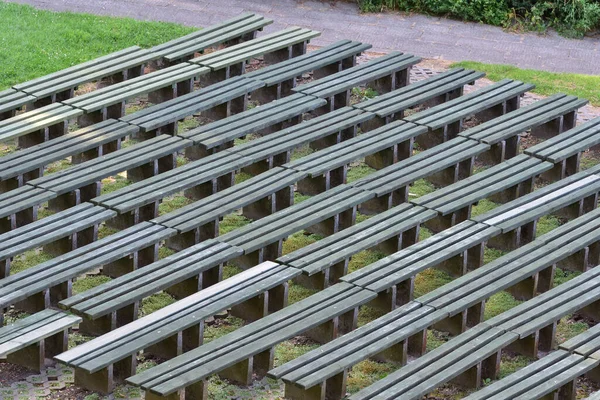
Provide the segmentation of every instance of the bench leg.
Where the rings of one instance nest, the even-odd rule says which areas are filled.
[[[286,281],[284,283],[273,288],[268,291],[268,313],[272,313],[284,309],[288,304],[288,299],[289,285]]]
[[[98,81],[96,85],[98,90],[99,89],[109,86],[116,83],[122,82],[127,79],[127,71],[120,71],[108,77],[103,78],[99,81]]]
[[[337,400],[345,398],[347,389],[347,379],[348,371],[347,369],[327,379],[325,384],[326,398],[333,400]]]
[[[16,111],[18,110],[12,110],[8,111],[2,112],[0,114],[0,121],[6,120],[7,119],[12,118],[16,115]]]
[[[427,335],[427,329],[425,329],[408,338],[408,355],[415,357],[419,357],[426,353]]]
[[[482,153],[478,156],[478,161],[479,161],[486,165],[494,165],[499,164],[506,160],[506,141],[503,140],[493,145],[492,144],[490,150],[486,151]]]
[[[305,230],[307,231],[316,234],[324,236],[328,236],[338,232],[349,227],[353,225],[356,219],[357,206],[351,208],[336,215],[310,227]]]
[[[329,286],[329,269],[325,270],[317,273],[310,276],[309,275],[301,274],[294,278],[294,282],[299,285],[306,288],[317,290],[323,290]]]
[[[479,389],[481,386],[482,378],[481,363],[477,363],[477,364],[468,369],[460,374],[454,378],[450,380],[450,382],[462,387],[470,389]]]
[[[51,306],[50,297],[50,289],[45,289],[45,290],[15,303],[14,308],[32,314],[43,310]]]
[[[50,303],[53,306],[57,306],[59,302],[68,298],[72,296],[72,280],[68,279],[67,281],[54,286],[49,289]]]
[[[41,130],[24,135],[17,138],[17,142],[18,148],[24,149],[46,142],[49,138],[49,132],[48,128],[43,128]]]
[[[87,127],[101,122],[107,120],[107,111],[106,107],[96,111],[86,113],[77,117],[77,124],[79,128]]]
[[[230,313],[232,315],[240,318],[247,321],[252,322],[261,319],[268,315],[268,292],[264,292],[250,299],[238,304],[233,306]]]
[[[45,352],[44,339],[39,342],[35,343],[15,352],[8,354],[6,360],[8,363],[22,366],[31,370],[39,372],[45,367]]]
[[[374,169],[379,170],[396,163],[399,161],[399,149],[397,144],[391,147],[380,151],[371,155],[367,155],[365,158],[365,164]],[[411,148],[411,154],[412,152],[412,143],[409,145]],[[412,142],[412,139],[408,141]]]
[[[460,335],[461,333],[465,332],[467,325],[467,311],[463,309],[463,311],[442,320],[434,324],[433,327],[435,329],[443,332],[447,332],[454,336]]]
[[[466,310],[466,326],[470,328],[475,326],[484,321],[485,300],[481,302],[474,305],[470,307]]]
[[[265,104],[278,99],[282,97],[280,92],[281,86],[277,84],[270,86],[265,86],[254,91],[251,95],[251,101],[257,101],[260,105]],[[295,77],[291,80],[295,82]],[[295,86],[294,82],[293,86]]]
[[[555,322],[539,330],[539,337],[538,346],[539,350],[544,352],[548,352],[555,349],[555,338],[556,334],[557,322]]]
[[[349,333],[357,328],[358,320],[358,315],[359,309],[357,307],[343,314],[338,317],[338,331],[339,335],[343,335]]]
[[[297,189],[299,193],[307,195],[317,195],[340,185],[346,183],[348,167],[347,165],[343,165],[343,166],[327,172],[321,176],[309,177],[299,181],[297,185]]]
[[[335,318],[305,332],[304,335],[319,343],[325,343],[330,341],[338,337],[338,326],[339,318],[335,316]]]
[[[393,91],[396,87],[396,73],[391,73],[390,75],[377,79],[367,83],[367,87],[375,91],[380,95]]]
[[[143,165],[127,170],[127,179],[133,182],[138,182],[147,179],[156,175],[159,173],[158,160],[154,160]]]
[[[555,274],[556,264],[554,264],[542,270],[537,273],[538,277],[537,282],[537,292],[542,293],[551,290],[554,286],[554,278]]]
[[[276,199],[274,194],[273,194],[266,197],[248,205],[242,208],[242,215],[251,220],[258,220],[272,214],[276,211]]]
[[[61,255],[76,249],[77,247],[77,234],[73,234],[66,237],[58,240],[47,244],[43,246],[43,252],[51,255],[54,257]]]
[[[466,274],[468,270],[467,267],[467,253],[465,250],[464,252],[445,260],[438,264],[437,268],[445,272],[452,277],[460,277]]]
[[[119,215],[105,222],[107,226],[120,230],[126,229],[141,222],[148,221],[157,217],[159,212],[160,200],[155,201],[128,212]]]
[[[385,125],[389,122],[388,118],[384,118],[376,116],[375,117],[369,120],[364,122],[361,124],[361,128],[362,132],[366,132],[374,130],[381,127]],[[401,119],[403,117],[403,113],[399,113]]]
[[[204,330],[205,326],[204,321],[198,323],[182,331],[182,345],[183,353],[194,349],[202,345],[203,343]]]
[[[539,331],[536,332],[524,338],[519,339],[507,346],[507,350],[533,359],[537,359],[538,355]]]
[[[386,211],[391,208],[395,206],[399,205],[408,201],[409,186],[407,186],[394,191],[387,195],[385,195],[371,199],[365,202],[360,205],[360,212],[367,215],[371,215],[380,213]]]
[[[502,351],[499,350],[482,361],[481,366],[481,375],[482,379],[486,379],[495,380],[497,379],[500,372],[500,367]]]
[[[176,235],[167,239],[165,245],[170,249],[176,251],[180,251],[195,245],[205,240],[214,238],[218,236],[219,225],[218,220],[215,220],[190,231]]]
[[[218,373],[219,376],[233,382],[246,386],[250,385],[252,383],[253,361],[253,357],[251,357],[224,369]]]
[[[325,381],[308,389],[304,389],[292,383],[287,383],[286,381],[285,385],[284,398],[292,400],[325,400],[326,392],[326,388]]]
[[[235,259],[234,264],[243,269],[247,269],[257,265],[265,261],[273,261],[280,257],[281,257],[282,251],[283,239],[281,239],[276,242],[268,245],[256,251],[241,256]]]
[[[63,330],[63,331],[44,339],[45,357],[51,359],[55,356],[68,350],[68,329]]]
[[[150,103],[157,104],[171,100],[177,97],[177,84],[174,83],[169,86],[153,91],[148,94],[148,100]]]
[[[562,209],[557,211],[556,214],[567,219],[571,220],[579,217],[595,209],[597,205],[598,201],[598,193],[595,193],[583,199],[582,199],[577,202]]]
[[[397,301],[397,286],[392,286],[386,290],[378,293],[376,298],[369,302],[369,306],[382,311],[387,312],[393,311],[396,307]]]
[[[426,227],[434,233],[438,233],[443,231],[449,228],[470,218],[471,214],[471,205],[467,206],[467,207],[457,210],[450,214],[446,215],[439,215],[436,217],[425,222],[424,223],[425,227]]]
[[[113,374],[113,365],[94,373],[89,373],[86,371],[76,367],[74,369],[74,375],[75,385],[96,392],[104,394],[108,394],[112,392],[116,386]]]
[[[372,357],[379,362],[387,362],[403,366],[407,364],[408,356],[408,340],[404,340],[391,346],[379,353]]]
[[[272,369],[274,365],[274,348],[270,348],[266,350],[253,356],[253,371],[256,376],[260,378],[264,377],[270,369]]]
[[[484,253],[486,244],[487,243],[483,242],[472,247],[467,250],[467,267],[469,271],[474,270],[483,266],[484,260]]]
[[[79,332],[86,335],[93,336],[100,336],[113,330],[117,328],[116,313],[111,313],[93,320],[84,317],[82,321],[79,325]]]
[[[0,260],[0,279],[4,279],[10,275],[10,272],[11,258],[6,258],[8,259]]]
[[[600,303],[599,301],[595,301],[582,308],[577,312],[578,314],[586,317],[593,321],[598,322],[600,321]]]
[[[195,293],[196,293],[202,289],[202,280],[199,275],[187,279],[168,288],[164,290],[167,293],[173,297],[177,300],[182,299]]]
[[[145,396],[143,397],[147,400],[183,400],[181,399],[190,400],[201,400],[208,399],[207,386],[202,389],[205,395],[202,397],[189,397],[187,392],[191,392],[190,388],[193,386],[189,386],[185,388],[186,389],[166,396],[162,396],[149,391],[145,391]]]
[[[505,290],[512,295],[515,299],[525,301],[535,297],[538,291],[539,274],[535,274],[535,275],[528,277]]]
[[[314,151],[318,151],[332,146],[336,144],[341,142],[341,131],[340,131],[309,143],[309,147]]]
[[[341,61],[336,62],[314,70],[313,73],[313,80],[317,80],[334,74],[342,71],[343,70],[343,66]]]
[[[218,179],[212,179],[212,180],[200,184],[191,188],[184,190],[184,196],[189,199],[194,201],[201,200],[214,194],[219,190],[218,183]]]
[[[179,332],[150,346],[144,349],[144,353],[149,353],[161,358],[167,359],[171,359],[176,357],[182,354],[183,350],[183,332]]]

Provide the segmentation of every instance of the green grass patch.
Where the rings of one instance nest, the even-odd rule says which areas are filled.
[[[589,99],[592,105],[600,106],[600,91],[597,90],[600,85],[600,76],[587,75],[568,73],[558,73],[534,70],[530,69],[521,69],[511,65],[493,64],[488,64],[470,61],[464,61],[453,64],[452,67],[463,67],[485,72],[488,78],[494,81],[498,81],[505,78],[513,79],[535,84],[536,88],[532,92],[547,96],[560,92],[577,96]]]
[[[87,276],[80,278],[73,282],[72,290],[74,295],[77,294],[82,293],[93,288],[108,282],[112,279],[110,277],[103,275],[95,275],[93,276]]]
[[[66,12],[59,13],[37,9],[30,6],[4,2],[0,2],[0,29],[2,33],[2,45],[0,49],[0,90],[17,83],[22,82],[38,77],[135,45],[147,48],[192,32],[196,29],[171,23],[140,21],[128,18],[118,18]]]
[[[15,274],[47,261],[51,260],[53,257],[49,254],[39,250],[34,249],[23,253],[15,257],[11,263],[10,271],[11,275]]]

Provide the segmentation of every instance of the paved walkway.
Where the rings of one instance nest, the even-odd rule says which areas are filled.
[[[565,39],[553,33],[547,36],[508,33],[499,28],[478,24],[417,15],[377,14],[359,14],[355,2],[283,0],[11,0],[51,10],[85,12],[105,15],[126,16],[139,19],[167,21],[202,27],[248,11],[260,13],[276,21],[265,31],[271,31],[294,25],[306,27],[321,31],[322,35],[311,43],[318,45],[325,45],[343,38],[353,39],[372,44],[374,51],[383,52],[398,50],[412,53],[427,58],[438,58],[455,61],[466,60],[511,64],[523,68],[541,69],[550,71],[600,74],[600,38],[586,38],[582,40]]]

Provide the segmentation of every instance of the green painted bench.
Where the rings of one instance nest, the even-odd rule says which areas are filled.
[[[562,350],[558,350],[498,381],[493,383],[478,391],[466,397],[465,400],[498,400],[505,399],[526,400],[556,398],[576,400],[576,379],[600,365],[600,361],[588,359],[580,356],[571,354]]]
[[[277,379],[282,379],[285,384],[285,397],[289,399],[320,400],[325,398],[333,400],[345,398],[348,371],[356,364],[369,358],[402,366],[406,365],[408,355],[421,356],[425,353],[424,344],[428,326],[445,317],[446,314],[415,302],[411,302],[359,328],[295,359],[269,371],[267,376]]]
[[[20,109],[24,106],[31,105],[35,101],[35,97],[11,88],[1,91],[0,92],[0,121],[14,117],[16,115],[16,111]]]
[[[253,222],[241,228],[219,236],[217,240],[243,249],[245,254],[236,261],[236,265],[243,267],[252,266],[267,260],[274,260],[281,256],[283,240],[293,233],[304,230],[325,236],[335,233],[354,224],[356,217],[356,210],[358,205],[373,197],[372,193],[344,185],[340,185],[330,190]]]
[[[189,34],[158,45],[149,49],[152,52],[161,56],[160,66],[167,66],[191,59],[195,53],[200,52],[212,47],[216,47],[221,44],[233,43],[239,41],[254,39],[257,31],[261,31],[264,27],[274,22],[258,14],[246,13],[224,21]]]
[[[544,129],[548,130],[548,123],[558,120],[569,114],[577,111],[577,109],[585,105],[587,101],[576,97],[562,94],[556,94],[500,116],[477,126],[467,129],[458,135],[476,140],[491,145],[493,149],[485,156],[485,161],[489,163],[498,163],[515,156],[519,154],[520,142],[520,136],[527,131],[534,132]],[[570,127],[560,123],[552,132],[553,136],[562,132]]]
[[[318,79],[355,66],[357,56],[372,47],[370,44],[365,44],[348,40],[341,40],[332,44],[293,58],[289,60],[276,63],[245,74],[246,78],[263,81],[266,86],[252,94],[253,100],[258,100],[261,104],[290,95],[296,86],[297,80],[312,72],[312,79]]]
[[[211,73],[201,79],[201,83],[210,84],[244,74],[248,60],[262,56],[266,65],[288,60],[306,53],[307,45],[310,40],[320,35],[318,31],[297,27],[291,27],[284,30],[278,31],[210,53],[201,55],[188,62],[211,68]]]
[[[470,176],[472,172],[475,158],[480,154],[488,150],[490,146],[463,138],[455,138],[435,147],[398,162],[353,182],[349,185],[357,188],[374,192],[378,196],[371,201],[361,206],[361,213],[377,213],[388,209],[393,206],[409,201],[409,186],[419,179],[426,179],[437,186],[447,186]]]
[[[373,302],[373,306],[386,311],[392,310],[398,305],[405,304],[413,299],[414,282],[417,274],[430,268],[436,268],[447,272],[452,276],[461,276],[467,273],[468,269],[475,269],[481,266],[483,255],[483,247],[486,241],[499,233],[498,229],[470,221],[466,221],[443,232],[430,237],[422,241],[383,258],[378,261],[340,278],[341,280],[378,293],[378,298]]]
[[[186,164],[182,166],[132,184],[112,192],[89,200],[93,203],[117,211],[120,215],[107,223],[116,228],[128,227],[143,221],[147,221],[157,217],[159,204],[162,199],[173,194],[183,191],[187,198],[196,200],[204,198],[233,185],[234,171],[252,163],[249,159],[224,151]]]
[[[291,206],[294,199],[294,185],[307,175],[302,172],[277,167],[260,175],[196,201],[190,204],[152,220],[151,222],[177,230],[179,234],[168,241],[167,246],[175,250],[180,250],[194,245],[207,239],[217,237],[219,232],[219,220],[225,216],[241,209],[241,214],[252,220],[258,220]]]
[[[93,82],[98,82],[102,85],[120,82],[143,74],[145,65],[159,57],[151,51],[136,46],[132,46],[123,50],[112,53],[56,72],[48,75],[12,86],[15,89],[33,96],[37,99],[33,104],[35,108],[52,103],[62,101],[73,97],[74,91],[80,85]]]
[[[505,203],[516,199],[529,193],[533,190],[535,181],[538,176],[552,168],[553,164],[522,154],[453,184],[440,189],[410,201],[413,203],[436,211],[440,214],[438,218],[430,221],[425,225],[432,231],[439,232],[465,220],[470,219],[472,206],[481,200],[487,198],[496,203]]]
[[[90,92],[61,102],[82,110],[86,113],[78,118],[78,126],[83,127],[103,121],[110,118],[118,119],[125,116],[125,107],[126,101],[147,94],[149,103],[158,104],[192,92],[194,88],[194,79],[211,71],[207,68],[185,63],[167,68]]]
[[[0,142],[11,143],[16,139],[20,148],[27,148],[61,136],[67,133],[68,126],[68,122],[82,114],[83,111],[60,103],[57,103],[22,113],[11,118],[0,121]]]
[[[0,157],[0,193],[4,193],[22,186],[29,181],[42,176],[46,165],[71,157],[73,163],[80,163],[103,155],[119,149],[122,139],[132,135],[138,131],[137,127],[116,120],[107,120],[107,121],[85,128],[76,131],[29,148],[20,150]]]
[[[366,63],[336,73],[296,87],[293,91],[322,98],[327,100],[327,107],[322,111],[326,112],[343,107],[350,106],[350,96],[352,89],[365,85],[375,90],[378,94],[386,93],[405,86],[409,83],[410,68],[420,62],[421,58],[399,52],[392,52],[383,56],[375,58]]]
[[[550,162],[554,164],[555,168],[542,176],[550,181],[554,181],[579,172],[580,161],[582,152],[588,149],[593,148],[600,143],[600,118],[595,118],[575,128],[566,131],[537,145],[531,147],[525,150],[525,153],[542,159]]]
[[[214,284],[221,280],[223,263],[242,254],[241,250],[213,240],[208,240],[202,243],[162,259],[144,267],[133,271],[79,294],[70,297],[60,302],[59,306],[84,317],[83,329],[89,333],[100,335],[127,324],[138,318],[139,305],[143,299],[155,293],[165,291],[177,299],[182,299]]]
[[[428,127],[430,132],[417,138],[417,142],[423,148],[430,148],[455,137],[459,134],[466,118],[473,116],[480,121],[486,121],[506,114],[519,108],[521,95],[534,88],[534,85],[507,79],[498,82],[430,108],[405,117],[404,120]]]
[[[96,158],[64,170],[29,181],[26,185],[29,185],[56,193],[57,197],[49,201],[49,208],[60,211],[99,196],[101,189],[101,180],[110,176],[114,176],[123,171],[127,171],[127,179],[136,182],[174,168],[176,164],[176,154],[193,143],[189,141],[168,135],[161,135],[154,138],[120,150],[101,157]]]
[[[273,367],[274,346],[297,335],[304,334],[320,342],[328,341],[355,328],[358,308],[376,295],[372,292],[344,283],[339,283],[257,321],[181,355],[169,361],[127,379],[128,383],[142,387],[146,392],[146,399],[150,400],[160,398],[176,399],[183,390],[188,397],[192,395],[199,399],[207,399],[205,388],[205,379],[216,373],[231,380],[245,384],[249,384],[254,375],[262,376]]]
[[[303,270],[303,275],[297,276],[297,282],[307,287],[322,289],[336,282],[347,273],[349,260],[354,255],[362,251],[374,248],[386,254],[391,254],[418,242],[421,224],[436,216],[435,212],[408,204],[403,204],[342,230],[334,234],[279,258],[275,261]]]
[[[462,95],[464,86],[468,84],[473,84],[478,79],[482,78],[486,74],[476,71],[457,68],[448,71],[406,86],[396,90],[356,104],[352,107],[376,114],[376,118],[363,128],[363,130],[370,130],[390,122],[396,119],[402,119],[406,110],[419,106],[426,106],[435,105],[453,99]]]
[[[291,96],[262,105],[251,109],[179,134],[179,136],[194,141],[194,146],[186,150],[186,156],[191,159],[198,159],[207,155],[213,154],[224,149],[233,147],[234,140],[252,133],[263,135],[278,131],[302,121],[302,115],[323,105],[326,101],[301,94],[296,94]]]
[[[199,90],[127,115],[120,120],[139,127],[142,132],[141,138],[150,138],[162,133],[173,135],[177,134],[178,121],[203,111],[208,118],[219,119],[247,110],[247,101],[248,93],[263,86],[262,82],[248,80],[243,77],[237,77],[207,87]]]
[[[318,117],[310,119],[299,124],[231,148],[230,151],[253,161],[251,165],[246,167],[242,170],[252,175],[256,175],[276,166],[280,166],[289,162],[292,150],[308,145],[314,149],[322,149],[356,136],[357,131],[359,127],[375,115],[347,107]]]
[[[600,168],[594,167],[534,191],[473,218],[476,221],[502,229],[502,234],[491,240],[488,245],[495,248],[508,250],[517,248],[535,239],[537,222],[540,217],[550,214],[557,214],[565,218],[576,218],[596,208],[600,189],[600,178],[595,174]]]
[[[158,255],[158,247],[160,242],[177,232],[170,229],[145,222],[74,250],[70,252],[17,273],[0,280],[0,311],[12,305],[27,312],[35,312],[49,307],[70,296],[73,279],[84,274],[100,268],[105,275],[112,276],[118,276],[154,262]]]
[[[57,197],[56,193],[46,190],[26,185],[6,193],[0,194],[0,233],[4,233],[33,222],[37,220],[38,209],[39,205]]]
[[[23,226],[0,235],[0,279],[10,276],[10,266],[12,258],[27,251],[43,246],[45,253],[58,256],[97,240],[98,225],[104,221],[116,215],[116,212],[88,203],[83,203],[77,206]]]
[[[75,367],[75,385],[103,393],[110,393],[114,388],[116,383],[135,374],[137,353],[142,350],[147,354],[152,354],[175,362],[182,353],[203,350],[207,345],[202,345],[204,336],[204,321],[230,308],[238,315],[241,310],[249,321],[258,316],[263,322],[277,314],[266,317],[268,312],[281,309],[287,305],[287,282],[300,272],[293,268],[282,266],[270,262],[266,262],[213,285],[137,320],[72,349],[55,357],[58,361]]]
[[[485,324],[481,324],[476,327],[452,339],[421,357],[371,385],[350,396],[350,400],[384,399],[388,400],[395,399],[400,400],[419,399],[445,383],[451,383],[471,389],[480,387],[482,379],[494,379],[497,375],[501,349],[517,339],[517,335]]]
[[[80,322],[81,318],[58,311],[48,309],[24,318],[6,326],[0,326],[0,357],[5,358],[8,363],[19,365],[39,372],[45,368],[45,359],[66,351],[68,344],[68,330]]]
[[[448,319],[439,323],[436,328],[455,334],[460,333],[482,321],[486,300],[503,289],[519,300],[527,300],[532,298],[539,292],[545,292],[553,287],[555,267],[576,271],[584,271],[598,264],[600,256],[598,249],[600,238],[600,222],[597,217],[600,213],[596,210],[577,219],[569,222],[542,236],[530,243],[468,273],[420,297],[416,301],[441,310],[446,310],[449,315]],[[568,242],[568,247],[562,244]]]
[[[341,142],[286,164],[283,167],[305,172],[310,176],[298,183],[298,192],[309,195],[320,193],[338,185],[346,183],[347,172],[350,164],[364,158],[366,164],[375,169],[381,169],[408,158],[412,156],[414,138],[421,134],[427,132],[427,128],[402,121],[395,121],[382,127]]]
[[[595,325],[584,332],[566,341],[559,345],[560,349],[589,358],[600,360],[600,325]]]
[[[519,340],[509,346],[510,351],[536,358],[538,351],[550,351],[556,347],[556,330],[558,321],[565,316],[572,314],[584,315],[593,321],[598,322],[599,318],[598,308],[600,296],[600,269],[593,268],[578,276],[530,300],[520,304],[501,314],[486,321],[488,325],[517,334]]]

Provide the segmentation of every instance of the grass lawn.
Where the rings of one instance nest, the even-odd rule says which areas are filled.
[[[40,10],[30,6],[4,2],[0,2],[0,82],[0,91],[14,84],[22,82],[135,45],[149,47],[189,33],[196,29],[175,24],[158,22],[147,22],[126,18],[101,17],[87,14],[61,13]]]
[[[489,79],[496,81],[506,78],[514,79],[535,84],[536,88],[533,92],[546,96],[561,92],[589,99],[591,104],[595,106],[600,106],[600,75],[587,75],[567,73],[558,73],[526,69],[520,69],[511,65],[493,64],[488,64],[470,61],[464,61],[462,62],[454,63],[452,67],[463,67],[478,70],[486,73]]]
[[[166,23],[144,22],[128,19],[43,11],[26,6],[0,2],[0,26],[3,30],[0,52],[0,89],[134,45],[148,47],[191,32],[193,28]],[[600,94],[592,90],[600,86],[600,78],[522,70],[511,67],[465,62],[458,65],[485,71],[493,81],[508,77],[536,83],[538,92],[546,95],[562,91],[591,99],[594,104],[600,105]],[[214,375],[209,381],[210,396],[214,399],[251,398],[267,400],[279,398],[283,395],[280,383],[267,379],[256,382],[249,388],[233,385]],[[397,366],[368,360],[357,365],[349,374],[348,391],[355,392],[395,370]],[[275,364],[280,365],[318,346],[306,340],[289,340],[276,347]],[[415,292],[417,297],[451,281],[450,276],[438,270],[427,270],[416,277]],[[509,293],[502,292],[493,296],[487,303],[485,319],[490,318],[519,304]],[[239,328],[244,322],[236,318],[229,317],[218,324],[208,324],[204,334],[207,342]],[[48,260],[52,257],[37,249],[14,258],[13,272],[21,271]],[[159,293],[143,300],[141,314],[146,315],[172,303],[174,299],[165,293]],[[284,253],[288,253],[322,238],[316,235],[309,235],[299,232],[289,237],[284,244]],[[353,257],[349,267],[353,271],[375,262],[385,255],[374,251],[364,251]],[[235,213],[225,217],[219,227],[222,234],[246,225],[252,221]],[[103,276],[89,276],[76,280],[73,289],[76,294],[111,280]],[[504,357],[500,375],[504,376],[528,364],[531,360],[521,357]],[[560,326],[559,339],[564,340],[582,331],[587,326],[565,319]],[[352,164],[348,174],[348,181],[354,181],[375,172],[361,160]],[[179,194],[166,199],[159,208],[162,214],[178,209],[191,201]],[[117,190],[131,184],[124,176],[116,176],[103,181],[103,194]],[[412,199],[436,190],[429,181],[419,180],[410,188]],[[291,304],[309,296],[314,292],[291,283],[289,295]],[[538,233],[542,234],[558,227],[561,221],[553,216],[547,216],[538,223]],[[428,349],[432,349],[444,343],[448,338],[447,334],[430,330],[428,337]],[[368,307],[363,307],[359,316],[359,324],[365,324],[382,314]],[[483,200],[473,209],[474,216],[499,206],[493,202]],[[120,386],[116,398],[138,396],[139,390]],[[353,97],[358,101],[373,97],[378,93],[368,90],[354,90]],[[47,174],[70,167],[70,161],[61,161],[48,166]],[[180,131],[191,129],[200,124],[199,120],[189,118],[180,124]],[[485,253],[486,263],[504,255],[499,250],[487,249]],[[307,146],[293,152],[292,160],[310,154],[311,149]],[[69,344],[73,346],[90,339],[73,333]],[[563,282],[571,278],[573,274],[559,270],[556,283]],[[224,278],[240,272],[233,264],[225,267]],[[115,230],[101,226],[100,237],[114,234]],[[155,361],[141,358],[140,362],[143,369],[152,366]],[[168,257],[173,252],[163,247],[160,251],[160,258]],[[432,393],[440,398],[448,398],[448,392],[442,390]],[[421,232],[421,241],[432,234],[424,227]],[[237,174],[236,183],[248,179],[248,175]],[[47,209],[41,208],[40,219],[51,214]],[[296,194],[295,201],[299,203],[309,197]],[[188,161],[181,155],[177,164],[182,165]],[[589,167],[597,161],[586,159],[584,164]],[[100,399],[99,395],[89,395],[86,400]],[[365,215],[357,215],[358,222],[367,219]],[[127,112],[133,112],[137,106],[129,105]],[[126,141],[122,147],[133,145],[134,141]],[[463,393],[454,391],[452,397],[458,397]],[[255,136],[249,135],[245,140],[252,140]],[[17,318],[23,315],[8,316]]]

